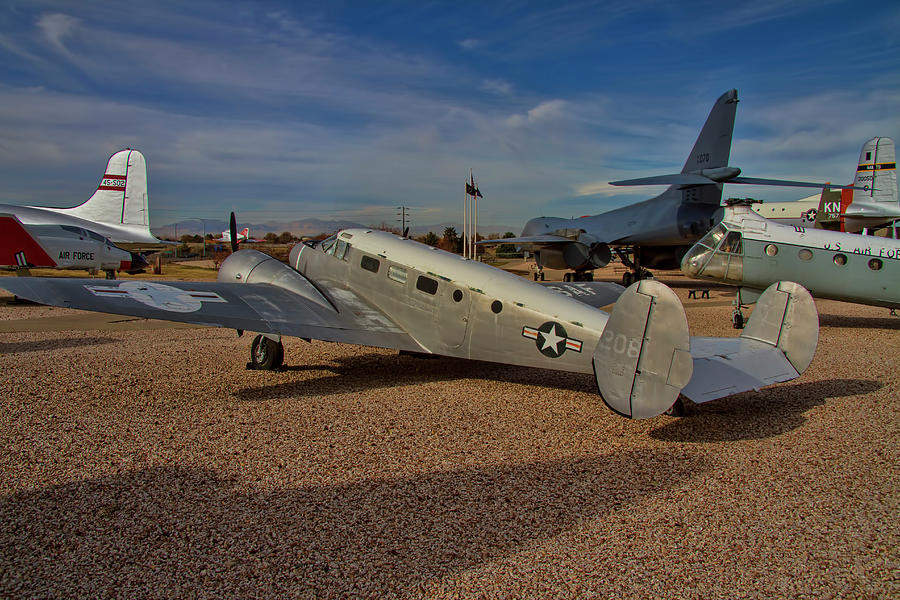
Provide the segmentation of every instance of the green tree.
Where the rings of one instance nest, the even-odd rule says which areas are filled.
[[[269,243],[276,243],[278,239],[278,236],[273,232],[269,232],[264,235],[264,240]]]
[[[433,232],[429,231],[422,239],[421,241],[426,244],[430,246],[437,246],[441,239]]]
[[[281,233],[278,237],[278,243],[284,244],[288,244],[293,241],[294,237],[290,232],[285,231]]]

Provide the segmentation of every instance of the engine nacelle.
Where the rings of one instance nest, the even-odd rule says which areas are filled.
[[[579,242],[571,242],[559,248],[544,248],[534,253],[539,266],[554,269],[569,269],[577,271],[597,269],[607,265],[613,256],[608,245],[603,243],[597,243],[589,246]]]
[[[235,282],[259,284],[268,284],[280,287],[331,310],[335,311],[333,304],[303,275],[289,266],[266,254],[255,250],[240,250],[227,258],[220,267],[217,278],[219,282]]]

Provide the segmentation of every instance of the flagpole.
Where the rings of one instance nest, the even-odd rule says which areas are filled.
[[[464,213],[462,239],[463,243],[462,248],[462,254],[465,259],[467,252],[467,246],[466,244],[467,236],[468,213],[469,207],[469,201],[468,190],[465,190],[464,209]]]

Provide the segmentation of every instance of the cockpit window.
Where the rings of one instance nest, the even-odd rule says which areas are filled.
[[[708,232],[698,243],[699,243],[711,249],[715,249],[726,234],[726,230],[723,224],[720,223]]]
[[[322,251],[329,254],[333,254],[333,249],[336,242],[336,236],[333,235],[329,237],[322,241],[321,245]]]
[[[339,239],[335,245],[334,256],[339,259],[344,259],[349,245],[345,240]]]
[[[732,254],[742,254],[742,236],[740,232],[736,231],[729,231],[720,247],[720,251]]]
[[[726,227],[720,223],[698,242],[686,255],[682,262],[682,270],[690,276],[732,281],[740,281],[742,277],[743,258],[742,253],[742,234],[738,231],[728,231]]]

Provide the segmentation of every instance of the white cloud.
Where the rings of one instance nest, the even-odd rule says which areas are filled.
[[[508,95],[512,92],[513,87],[509,82],[497,79],[487,79],[482,82],[481,86],[481,90],[498,95]]]
[[[559,99],[542,102],[526,112],[525,114],[515,114],[508,117],[505,121],[508,126],[513,127],[520,127],[524,125],[542,122],[560,118],[566,115],[565,109],[567,106],[567,102]]]
[[[457,43],[460,47],[466,50],[473,50],[478,48],[483,45],[483,41],[475,38],[468,38],[458,41]]]

